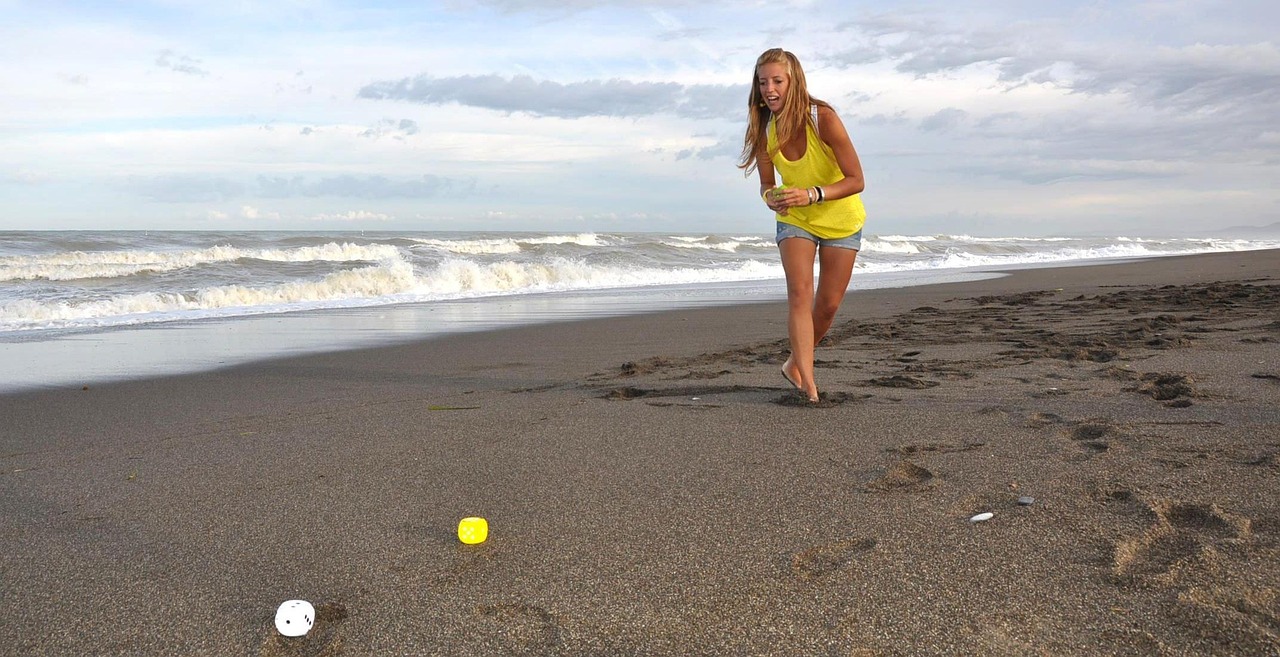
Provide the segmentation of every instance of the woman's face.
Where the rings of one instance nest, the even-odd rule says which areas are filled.
[[[790,86],[790,77],[787,72],[787,67],[781,63],[767,63],[757,68],[757,85],[766,105],[771,112],[777,113],[781,110]]]

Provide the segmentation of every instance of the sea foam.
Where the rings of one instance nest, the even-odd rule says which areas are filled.
[[[672,286],[690,291],[720,283],[782,280],[783,273],[772,235],[566,232],[542,233],[245,233],[79,233],[35,232],[0,236],[7,253],[0,257],[0,332],[35,332],[286,312],[325,308],[372,306],[492,296]],[[1280,248],[1280,240],[1260,240],[1112,237],[979,237],[964,235],[867,234],[856,266],[853,287],[858,287],[860,274],[999,268],[1223,251]],[[90,244],[116,244],[115,250],[84,250]]]
[[[249,259],[276,262],[302,262],[317,261],[338,262],[371,261],[401,258],[397,248],[389,245],[360,245],[348,243],[331,243],[323,245],[284,249],[246,249],[220,245],[202,249],[168,252],[133,250],[119,251],[75,252],[0,257],[0,281],[39,280],[69,281],[78,279],[111,278],[179,270],[203,265]]]

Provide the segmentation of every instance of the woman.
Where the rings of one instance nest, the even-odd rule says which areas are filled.
[[[830,328],[844,296],[860,246],[865,210],[858,195],[865,187],[859,159],[844,126],[830,105],[809,95],[801,64],[791,52],[771,48],[758,57],[749,104],[749,119],[740,166],[748,176],[753,169],[758,172],[762,200],[777,216],[777,241],[786,277],[789,309],[788,326],[791,354],[782,367],[782,375],[812,403],[820,400],[813,369],[814,348]],[[814,281],[815,256],[820,266],[816,290]],[[776,174],[780,174],[786,187],[777,187]]]

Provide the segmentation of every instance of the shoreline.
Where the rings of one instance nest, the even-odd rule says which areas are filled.
[[[679,285],[501,296],[362,307],[338,308],[61,331],[50,337],[15,333],[0,341],[0,394],[81,386],[196,373],[281,358],[366,349],[445,337],[456,334],[707,307],[780,302],[786,299],[783,280],[761,280],[687,286]],[[848,291],[851,296],[870,290],[908,288],[1007,276],[1022,271],[1068,267],[1092,267],[1187,255],[1140,258],[1081,260],[1071,262],[856,274]]]
[[[78,386],[203,372],[259,361],[305,355],[365,349],[445,337],[456,334],[707,307],[773,302],[785,299],[785,283],[779,279],[706,284],[616,288],[485,297],[186,320],[86,329],[67,329],[50,336],[12,334],[0,341],[0,363],[30,365],[0,368],[0,393]],[[864,275],[860,282],[873,288],[909,286],[999,276],[993,272],[947,270]]]
[[[923,654],[1275,654],[1280,645],[1280,350],[1280,259],[1271,251],[1158,258],[1083,267],[1024,269],[986,280],[851,292],[817,358],[823,403],[806,407],[777,374],[785,353],[785,302],[733,305],[454,334],[410,343],[269,360],[193,374],[0,395],[0,513],[0,571],[5,573],[0,642],[18,654],[496,655]],[[271,628],[275,606],[294,597],[315,603],[318,625],[306,638],[284,639]],[[462,546],[453,534],[460,517],[488,517],[491,538],[480,546]]]

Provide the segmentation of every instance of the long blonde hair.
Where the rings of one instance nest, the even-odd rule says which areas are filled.
[[[766,64],[784,64],[790,81],[787,94],[780,113],[776,117],[777,145],[786,143],[809,125],[817,129],[809,110],[812,105],[830,107],[827,103],[812,97],[808,91],[805,75],[797,56],[780,48],[765,50],[758,58],[753,72],[748,103],[748,124],[744,138],[743,149],[738,167],[744,170],[744,175],[749,175],[756,170],[759,159],[762,155],[772,159],[777,150],[766,152],[768,141],[767,132],[771,114],[765,103],[759,85],[759,69]]]

